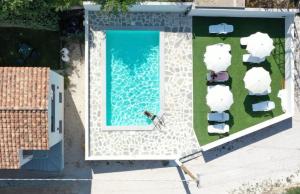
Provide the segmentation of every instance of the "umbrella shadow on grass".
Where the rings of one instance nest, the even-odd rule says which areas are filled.
[[[272,71],[271,64],[266,57],[266,60],[263,62],[258,64],[254,63],[243,62],[243,65],[245,65],[247,69],[247,71],[251,69],[253,67],[262,67],[266,70],[271,74],[272,74]]]
[[[270,99],[270,97],[268,95],[264,96],[253,96],[247,95],[244,101],[244,104],[245,112],[249,114],[250,116],[255,117],[274,117],[274,115],[272,111],[262,112],[264,111],[254,112],[252,109],[252,104],[253,104],[265,101],[269,101]]]
[[[224,85],[229,86],[230,89],[232,89],[232,78],[229,74],[229,79],[227,81],[223,82],[211,82],[207,81],[206,84],[208,86],[209,86]]]
[[[226,123],[228,124],[230,128],[234,125],[234,120],[233,116],[230,111],[227,111],[225,112],[229,114],[229,119]]]

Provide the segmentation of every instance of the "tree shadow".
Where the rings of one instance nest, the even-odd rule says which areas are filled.
[[[292,128],[292,118],[288,118],[288,119],[267,127],[260,130],[247,135],[232,141],[219,146],[206,151],[203,151],[203,157],[205,161],[205,162],[209,162],[220,157],[225,155],[229,153],[242,148],[249,145],[262,140],[269,137],[286,130]]]

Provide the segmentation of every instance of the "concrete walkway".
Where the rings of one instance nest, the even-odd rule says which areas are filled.
[[[277,125],[265,129],[258,133],[253,134],[206,153],[202,156],[185,164],[192,172],[200,174],[200,188],[197,188],[195,183],[192,182],[189,177],[183,177],[177,169],[170,164],[171,167],[135,170],[134,169],[110,173],[101,173],[93,175],[92,188],[92,193],[102,192],[105,193],[120,193],[125,194],[140,193],[142,190],[144,194],[149,193],[163,193],[161,194],[172,193],[180,194],[189,193],[221,194],[224,193],[249,193],[249,189],[256,192],[252,193],[262,193],[262,191],[272,191],[269,193],[276,193],[275,189],[281,191],[287,185],[300,182],[299,171],[300,173],[300,146],[299,142],[300,132],[300,114],[298,110],[293,120],[287,120]]]

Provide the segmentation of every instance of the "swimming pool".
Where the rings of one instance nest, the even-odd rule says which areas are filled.
[[[106,126],[147,126],[151,125],[151,121],[142,113],[146,110],[156,114],[160,113],[160,31],[128,30],[107,30],[106,33],[106,112]]]

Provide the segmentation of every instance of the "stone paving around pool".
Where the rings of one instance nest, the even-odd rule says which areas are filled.
[[[200,147],[193,129],[192,76],[192,18],[179,13],[128,13],[121,15],[110,15],[95,11],[89,11],[88,15],[89,19],[89,119],[89,143],[89,157],[100,159],[165,159],[183,156],[199,151]],[[162,129],[156,129],[145,131],[106,131],[102,130],[103,124],[101,121],[101,102],[104,97],[101,88],[103,72],[101,72],[103,52],[103,42],[105,42],[105,35],[104,30],[110,28],[141,28],[146,29],[160,28],[163,33],[164,38],[162,43],[164,50],[164,81],[164,100],[163,98],[166,126]]]

